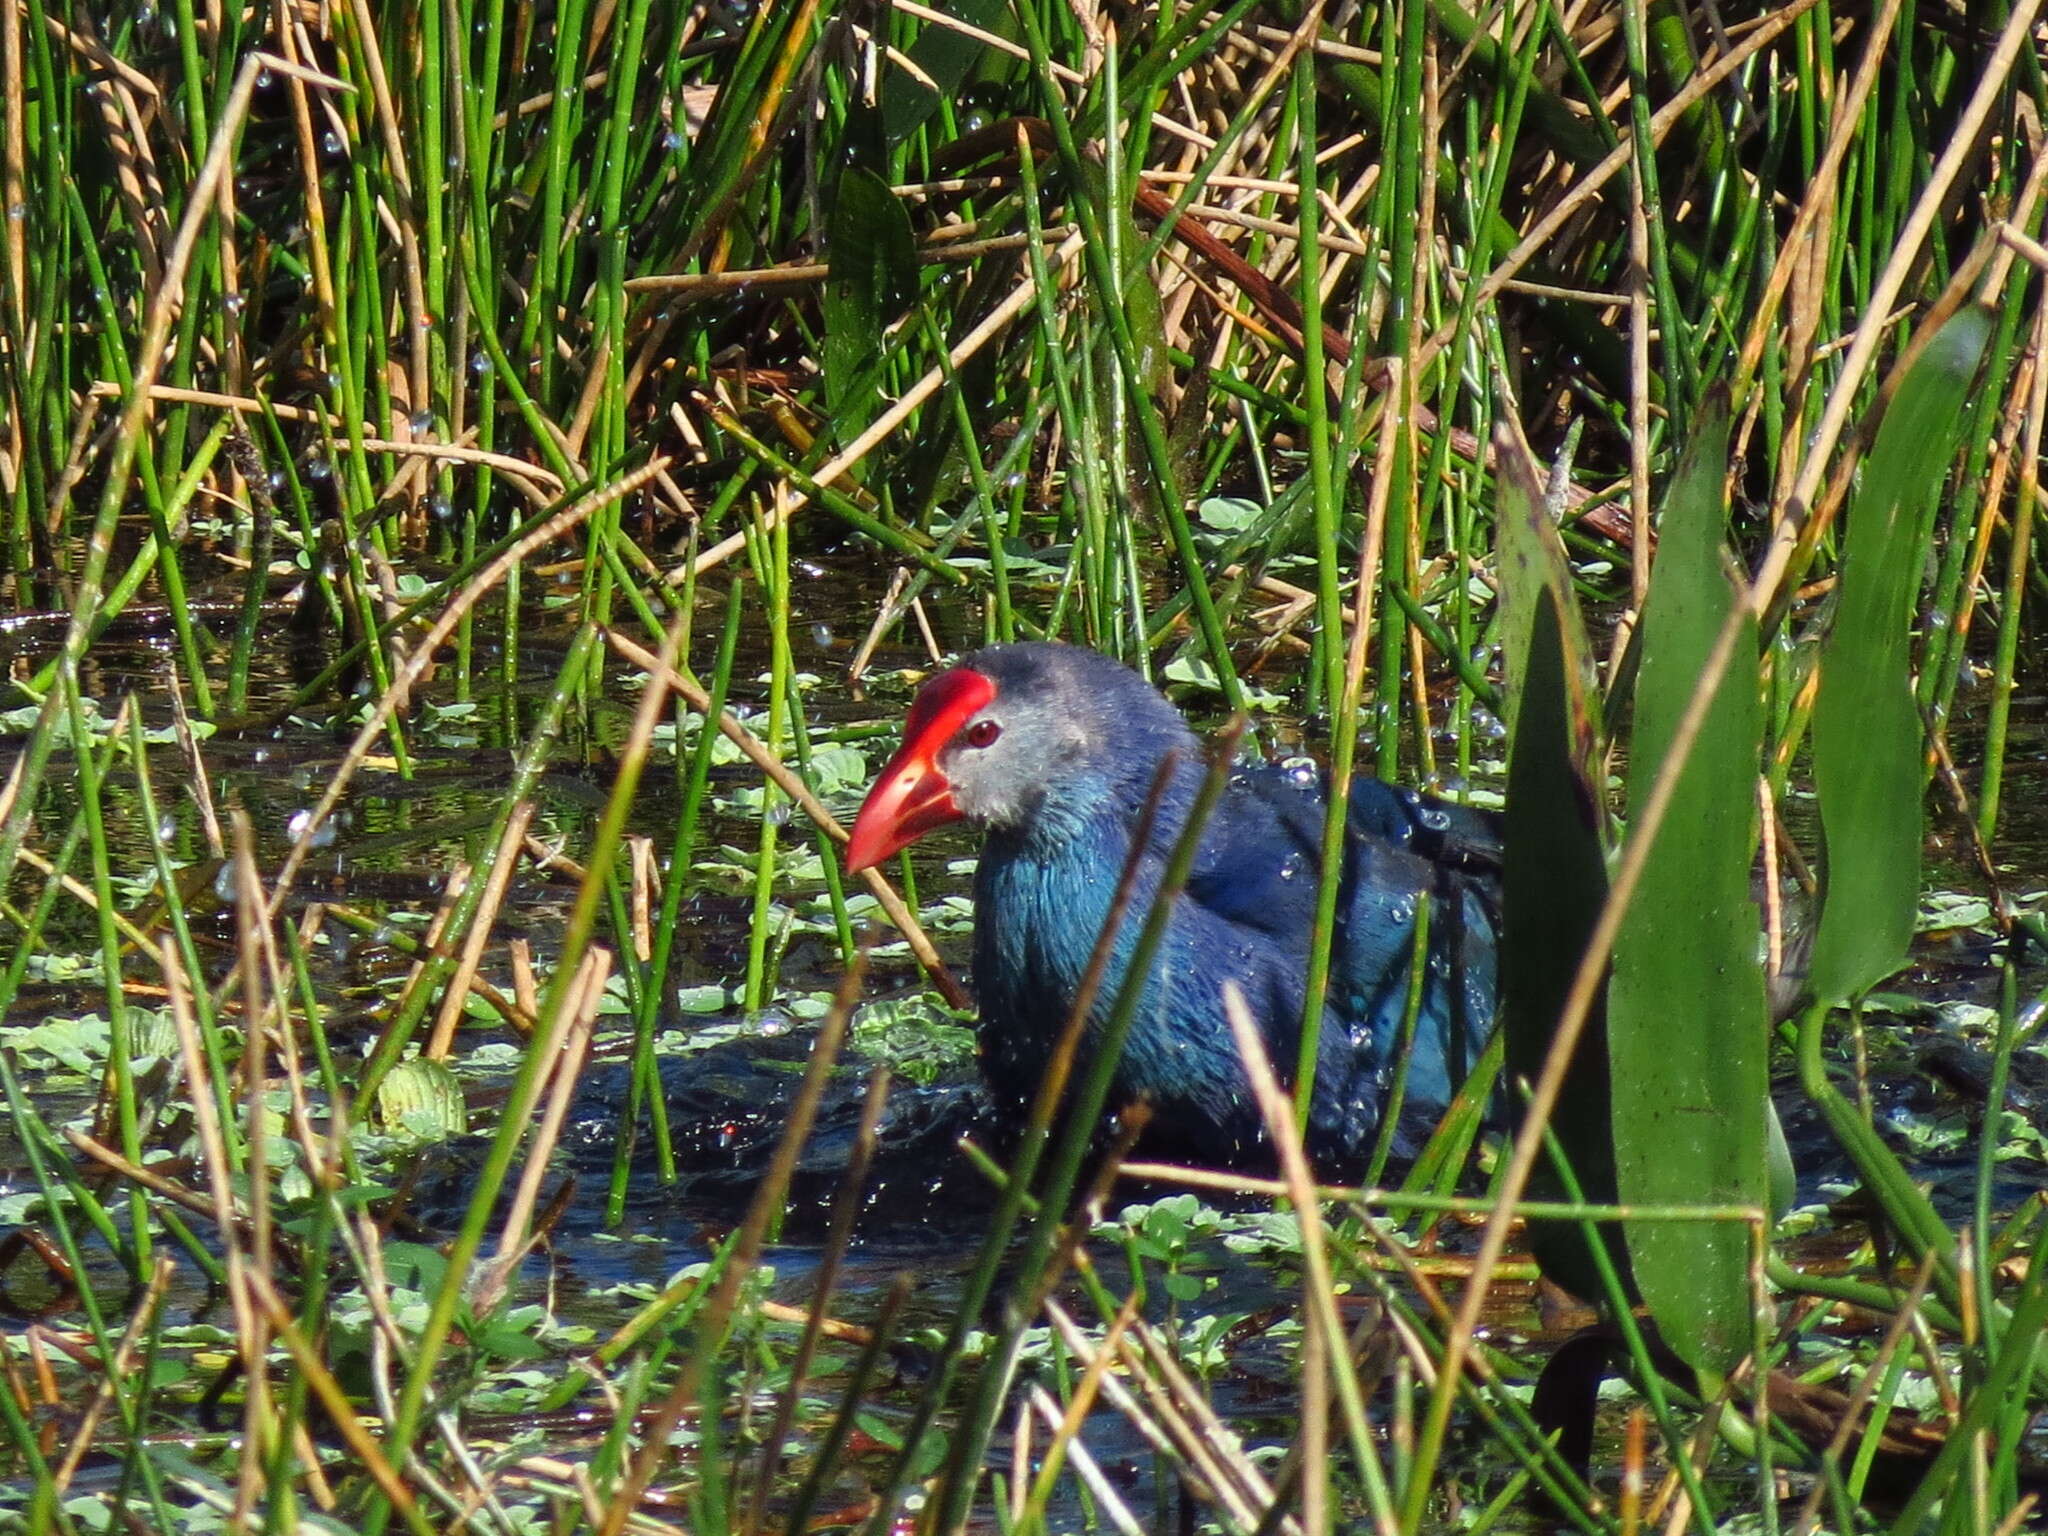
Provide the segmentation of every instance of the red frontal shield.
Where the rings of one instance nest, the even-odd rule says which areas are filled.
[[[846,869],[854,874],[880,863],[933,829],[961,818],[951,794],[951,786],[936,759],[957,732],[995,697],[995,686],[988,677],[971,669],[956,668],[935,675],[919,691],[908,714],[903,746],[874,782],[853,825],[846,851]]]

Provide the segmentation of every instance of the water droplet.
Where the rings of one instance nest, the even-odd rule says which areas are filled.
[[[1928,614],[1927,623],[1929,628],[1933,630],[1947,629],[1951,621],[1950,615],[1946,611],[1939,609],[1934,609]]]
[[[238,316],[243,312],[246,306],[246,296],[240,292],[228,292],[222,296],[221,305],[223,312],[231,318]]]
[[[661,146],[665,152],[672,153],[679,151],[685,146],[686,140],[681,132],[672,129],[663,135]]]
[[[289,477],[281,470],[275,470],[268,475],[268,487],[274,497],[282,496],[288,489],[290,484]]]
[[[422,439],[433,433],[435,423],[432,411],[423,410],[412,414],[408,420],[408,428],[415,439]]]
[[[222,901],[235,901],[237,888],[236,866],[233,862],[223,863],[213,882],[213,889],[217,898]]]
[[[159,819],[155,831],[156,840],[162,844],[170,844],[175,838],[178,830],[176,820],[168,814]]]
[[[813,625],[811,631],[813,642],[819,649],[827,649],[832,645],[834,637],[833,631],[829,623],[819,622]]]
[[[8,206],[6,212],[7,219],[12,222],[19,222],[27,220],[28,210],[26,203],[13,203]]]
[[[255,86],[256,90],[267,90],[273,87],[275,83],[275,73],[265,68],[259,72],[256,78]]]
[[[445,495],[436,494],[429,499],[428,506],[429,515],[437,521],[445,523],[451,521],[454,515],[454,506],[451,498]]]
[[[343,155],[344,147],[343,140],[337,132],[330,130],[322,135],[320,147],[323,154],[330,158],[339,158]]]
[[[473,353],[469,360],[469,367],[472,374],[479,377],[486,375],[491,369],[491,360],[486,352],[480,350]]]
[[[271,755],[268,749],[258,748],[252,753],[251,758],[252,763],[259,765],[266,763]]]
[[[308,481],[319,482],[328,480],[332,474],[332,465],[323,458],[316,457],[307,462],[304,469],[304,476]]]
[[[293,814],[287,825],[287,833],[295,843],[304,840],[309,848],[317,849],[332,846],[337,834],[337,829],[333,820],[314,825],[314,811],[310,808],[302,808]]]

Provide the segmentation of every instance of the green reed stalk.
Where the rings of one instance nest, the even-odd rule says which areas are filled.
[[[243,1164],[239,1124],[233,1114],[229,1070],[211,990],[199,982],[208,972],[202,964],[185,907],[185,902],[163,833],[166,824],[156,796],[139,710],[130,710],[125,742],[130,763],[136,776],[138,807],[144,841],[152,852],[157,888],[182,966],[193,981],[191,1000],[216,1102],[219,1107],[221,1130],[231,1168],[239,1172]],[[200,1092],[203,1085],[191,1084],[188,1091]]]
[[[92,1273],[67,1211],[74,1202],[89,1213],[96,1211],[96,1202],[80,1202],[81,1186],[52,1162],[67,1156],[27,1096],[9,1052],[0,1052],[0,1098],[4,1096],[30,1176],[45,1198],[44,1219],[71,1272],[82,1277]],[[77,1289],[77,1305],[83,1314],[90,1347],[110,1387],[114,1412],[130,1446],[142,1443],[146,1429],[137,1416],[133,1374],[122,1369],[117,1357],[120,1330],[111,1327],[92,1285],[86,1282]],[[140,1473],[144,1497],[161,1531],[176,1529],[153,1458],[138,1455],[128,1464]]]
[[[790,670],[786,641],[789,614],[788,520],[782,518],[764,540],[757,534],[750,538],[750,553],[766,605],[770,644],[770,668],[766,744],[770,752],[780,759],[787,726]],[[758,838],[752,918],[749,926],[747,967],[742,1006],[750,1016],[766,1006],[774,981],[766,966],[775,884],[775,866],[781,820],[788,814],[781,790],[763,783],[761,824]]]
[[[1208,656],[1230,710],[1244,713],[1243,694],[1199,553],[1194,544],[1171,455],[1156,408],[1145,388],[1145,377],[1124,305],[1122,276],[1109,263],[1102,222],[1082,188],[1088,182],[1058,87],[1052,77],[1045,31],[1033,5],[1017,9],[1071,192],[1070,206],[1084,236],[1083,252],[1150,468],[1160,513],[1167,523]],[[1123,208],[1110,211],[1118,219],[1128,216]]]
[[[491,824],[485,846],[497,848],[514,807],[531,798],[550,759],[569,704],[596,652],[597,638],[593,630],[578,630],[516,763],[500,809]],[[452,973],[457,959],[451,950],[429,955],[426,969],[385,1028],[356,1082],[357,1100],[371,1102],[384,1077],[404,1054],[426,1013]],[[463,932],[475,921],[488,880],[488,868],[479,868],[450,909],[449,932]]]
[[[118,959],[123,947],[117,924],[109,838],[102,794],[105,779],[97,763],[83,694],[73,671],[60,673],[60,692],[65,704],[77,779],[78,799],[84,812],[109,1027],[108,1084],[122,1154],[137,1165],[142,1161],[139,1112],[133,1068],[134,1055],[126,995]],[[129,1191],[133,1276],[140,1283],[150,1256],[148,1205],[144,1192],[139,1187]]]
[[[1090,1031],[1084,1071],[1069,1101],[1058,1106],[1063,1121],[1059,1138],[1048,1146],[1053,1097],[1042,1088],[1023,1147],[1010,1173],[1015,1189],[1004,1194],[1007,1203],[1034,1181],[1039,1150],[1050,1150],[1053,1158],[1037,1195],[1041,1207],[1013,1269],[1017,1279],[997,1342],[986,1356],[974,1396],[955,1435],[942,1485],[936,1531],[956,1531],[967,1516],[1027,1330],[1057,1277],[1048,1267],[1095,1131],[1102,1118],[1123,1047],[1141,1001],[1151,985],[1153,964],[1177,901],[1191,871],[1202,834],[1228,782],[1241,729],[1231,727],[1216,742],[1208,769],[1177,837],[1117,985],[1114,1001],[1099,1028]],[[895,1499],[894,1485],[868,1528],[876,1536]],[[904,1464],[915,1454],[915,1442],[906,1434]],[[963,1321],[979,1316],[979,1300]],[[1141,851],[1147,844],[1141,837],[1132,846]]]
[[[656,1164],[662,1183],[673,1182],[676,1172],[666,1110],[652,1046],[654,1027],[670,994],[668,982],[684,892],[691,884],[700,816],[706,795],[713,747],[719,735],[717,724],[728,697],[741,626],[743,587],[737,579],[728,590],[725,612],[708,691],[710,708],[699,726],[697,741],[686,760],[681,748],[684,707],[678,702],[677,764],[682,784],[682,801],[668,863],[661,910],[635,1027],[634,1078],[629,1099],[629,1124],[623,1128],[606,1205],[606,1220],[612,1224],[622,1218],[629,1166],[626,1151],[640,1107],[644,1104],[650,1114],[656,1149]]]
[[[1298,1052],[1293,1068],[1293,1102],[1297,1127],[1306,1127],[1312,1105],[1347,834],[1356,697],[1349,685],[1338,571],[1341,498],[1333,476],[1323,331],[1320,180],[1315,160],[1317,107],[1314,56],[1306,51],[1296,59],[1293,86],[1297,119],[1300,291],[1302,307],[1302,391],[1308,431],[1308,479],[1315,526],[1317,620],[1322,667],[1315,692],[1333,723],[1332,751]],[[1357,579],[1363,584],[1377,580],[1377,573],[1360,568]]]

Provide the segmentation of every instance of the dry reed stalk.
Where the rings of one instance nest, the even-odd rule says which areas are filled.
[[[119,1390],[119,1380],[133,1368],[138,1344],[154,1325],[176,1266],[168,1254],[159,1253],[153,1262],[150,1276],[102,1373],[99,1384],[78,1422],[65,1453],[51,1474],[56,1498],[62,1499],[91,1445],[98,1426]]]
[[[1154,1374],[1150,1356],[1127,1337],[1117,1346],[1124,1376],[1104,1375],[1102,1392],[1160,1454],[1180,1463],[1183,1470],[1230,1523],[1245,1533],[1257,1530],[1263,1513],[1272,1507],[1273,1494],[1263,1475],[1231,1440],[1216,1440],[1194,1421],[1195,1404],[1182,1400]],[[1048,1300],[1043,1309],[1053,1320],[1069,1350],[1086,1365],[1096,1357],[1096,1345],[1057,1302]],[[1292,1516],[1281,1516],[1286,1536],[1302,1536]]]
[[[430,1059],[444,1059],[452,1048],[453,1039],[512,878],[534,809],[528,801],[514,806],[493,856],[477,912],[464,936],[457,967],[446,988],[423,1054]],[[532,1014],[524,1015],[531,1025]]]
[[[998,53],[1026,62],[1032,57],[1026,47],[998,34],[976,26],[944,11],[910,0],[890,0],[890,8],[969,38]],[[1155,112],[1151,118],[1152,126],[1169,135],[1192,144],[1204,151],[1215,148],[1215,140],[1163,113]],[[1049,68],[1054,78],[1064,84],[1087,86],[1094,76],[1095,70],[1084,71],[1050,60]]]
[[[650,962],[653,952],[653,912],[659,899],[659,863],[652,837],[635,833],[627,838],[631,870],[629,886],[630,904],[629,920],[634,957],[642,964]]]
[[[457,858],[442,878],[441,892],[425,931],[415,949],[404,980],[400,985],[394,1012],[406,1012],[412,996],[421,983],[431,963],[445,955],[448,923],[471,878],[472,871],[466,860]]]
[[[686,1411],[705,1400],[711,1370],[724,1343],[740,1293],[757,1264],[771,1220],[778,1218],[799,1154],[810,1133],[822,1095],[843,1042],[865,975],[865,952],[859,950],[839,982],[832,1004],[821,1022],[800,1087],[790,1105],[786,1129],[756,1190],[715,1289],[699,1316],[697,1342],[673,1386],[651,1413],[640,1451],[612,1491],[602,1536],[619,1536],[639,1500],[674,1450],[669,1442]]]
[[[1778,506],[1771,539],[1752,589],[1752,608],[1761,617],[1792,562],[1795,545],[1825,525],[1830,507],[1840,504],[1837,496],[1815,510],[1812,505],[1855,405],[1860,386],[1885,331],[1883,320],[1898,298],[1966,160],[1977,151],[1979,135],[2024,47],[2029,46],[2032,23],[2042,0],[2020,0],[2012,10],[1945,147],[1898,236],[1885,265],[1864,301],[1865,319],[1856,332],[1818,426],[1805,441],[1805,453],[1789,494]],[[1846,490],[1846,460],[1841,479]]]
[[[833,839],[843,844],[850,835],[803,781],[729,711],[722,711],[716,722],[718,729],[818,827]],[[951,975],[919,923],[885,876],[870,868],[860,876],[910,946],[917,960],[951,1007],[969,1006],[969,995]],[[663,665],[661,658],[615,631],[605,632],[613,648],[654,677],[664,677],[668,687],[685,698],[701,715],[709,711],[710,694],[682,672]]]
[[[502,1298],[511,1277],[539,1238],[530,1228],[542,1183],[579,1082],[612,964],[611,952],[594,946],[586,952],[575,979],[552,1020],[543,1021],[544,1032],[528,1048],[542,1054],[544,1062],[534,1093],[547,1099],[529,1145],[514,1196],[505,1217],[496,1254],[479,1264],[470,1284],[471,1305],[480,1314],[491,1312]]]
[[[13,337],[25,340],[29,334],[29,278],[26,222],[7,215],[17,206],[26,209],[26,101],[23,41],[22,32],[25,7],[9,4],[0,8],[0,144],[4,144],[4,158],[0,158],[0,217],[4,217],[5,289],[10,298],[9,328]],[[21,461],[22,412],[9,411],[10,465]],[[15,362],[16,373],[27,374],[33,366],[32,355],[25,354]],[[12,494],[11,478],[5,489]]]
[[[246,1120],[243,1137],[249,1227],[246,1243],[231,1247],[226,1262],[228,1288],[234,1301],[246,1388],[240,1476],[236,1487],[237,1518],[251,1520],[268,1486],[264,1465],[276,1448],[276,1409],[265,1364],[272,1339],[271,1319],[255,1298],[251,1278],[270,1275],[275,1262],[268,1112],[267,1024],[276,994],[269,984],[275,968],[266,964],[271,918],[264,901],[261,877],[255,861],[253,825],[239,809],[231,817],[236,937],[236,974],[241,983],[245,1021],[241,1089]],[[208,1170],[211,1177],[224,1178],[230,1170],[223,1166]]]
[[[1036,302],[1036,281],[1028,276],[948,352],[948,364],[931,368],[838,454],[817,469],[811,477],[815,484],[828,488],[868,454],[943,386],[948,375],[957,371],[997,337],[1019,315]],[[687,569],[700,575],[744,550],[751,532],[742,530],[697,555]],[[765,535],[809,503],[808,495],[791,487],[786,496],[777,496],[775,508],[758,532]],[[1061,242],[1048,261],[1056,276],[1080,254],[1083,241],[1078,231]],[[670,573],[669,581],[679,585],[687,573],[683,568]],[[680,421],[684,414],[680,402],[671,408],[671,418]]]
[[[1627,138],[1575,181],[1517,244],[1480,282],[1477,303],[1489,303],[1529,262],[1550,249],[1556,236],[1633,158]],[[1701,69],[1651,117],[1651,140],[1660,145],[1682,116],[1812,9],[1817,0],[1795,0],[1773,13],[1731,51]],[[1457,335],[1455,318],[1439,327],[1411,360],[1412,367],[1422,371]]]
[[[670,461],[659,458],[615,479],[528,532],[505,550],[461,589],[411,651],[357,733],[289,851],[277,877],[272,899],[273,913],[280,907],[312,846],[312,840],[339,803],[347,787],[414,686],[432,664],[437,649],[454,633],[462,618],[531,553],[583,523],[601,509],[631,494]]]
[[[218,1210],[213,1200],[147,1166],[137,1164],[75,1126],[64,1127],[63,1134],[68,1143],[82,1155],[100,1164],[125,1181],[136,1185],[192,1214],[211,1220],[218,1220]]]
[[[530,944],[524,937],[508,940],[508,958],[514,978],[514,997],[523,1013],[530,1017],[536,1017],[538,1009],[538,987],[532,962]]]
[[[245,393],[160,384],[150,387],[153,400],[217,407],[243,415],[275,414],[280,420],[308,422],[323,426],[343,439],[342,446],[359,447],[364,452],[490,468],[512,479],[518,492],[535,506],[543,506],[560,497],[566,486],[552,469],[526,459],[466,445],[409,438],[391,439],[378,435],[366,425],[320,408],[265,401]],[[102,380],[90,385],[90,398],[119,398],[123,392],[117,382]]]
[[[285,1349],[353,1456],[359,1461],[402,1519],[417,1532],[428,1532],[410,1487],[391,1465],[376,1437],[365,1427],[347,1393],[334,1378],[318,1350],[304,1338],[289,1309],[266,1273],[249,1274],[244,1283],[262,1308],[271,1332]]]
[[[1354,1456],[1369,1487],[1384,1483],[1385,1471],[1379,1466],[1356,1377],[1351,1371],[1346,1335],[1339,1318],[1321,1211],[1291,1096],[1280,1088],[1257,1026],[1240,988],[1233,982],[1225,982],[1221,999],[1237,1050],[1266,1123],[1267,1134],[1280,1155],[1283,1175],[1300,1229],[1303,1260],[1302,1329],[1322,1331],[1318,1347],[1324,1383],[1320,1401],[1327,1416],[1328,1386],[1334,1373],[1338,1399],[1346,1418]],[[1320,1529],[1311,1516],[1328,1509],[1327,1489],[1315,1486],[1328,1475],[1325,1448],[1303,1420],[1303,1523],[1308,1530]],[[1398,1536],[1384,1504],[1375,1513],[1382,1536]],[[1318,1453],[1315,1461],[1306,1460],[1312,1447]]]
[[[1074,1387],[1062,1412],[1055,1414],[1051,1421],[1052,1435],[1044,1451],[1036,1477],[1031,1484],[1024,1508],[1042,1510],[1050,1503],[1052,1490],[1071,1451],[1087,1452],[1079,1436],[1123,1336],[1137,1316],[1138,1296],[1134,1293],[1127,1298],[1104,1332],[1101,1347],[1086,1365],[1081,1379]]]

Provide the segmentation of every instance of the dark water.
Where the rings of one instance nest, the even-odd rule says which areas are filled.
[[[526,1265],[521,1284],[566,1317],[616,1325],[620,1290],[645,1293],[706,1256],[739,1219],[782,1128],[812,1033],[796,1006],[830,988],[841,966],[831,935],[799,930],[782,953],[777,1004],[758,1017],[667,1008],[660,1023],[680,1047],[661,1067],[683,1173],[663,1184],[644,1133],[625,1159],[631,1174],[619,1220],[606,1211],[628,1078],[617,1028],[601,1040],[549,1180],[574,1182],[549,1241]],[[332,1047],[344,1065],[369,1049],[411,960],[393,937],[419,934],[455,862],[474,857],[569,637],[538,604],[522,620],[515,683],[504,685],[495,614],[481,613],[469,697],[445,668],[427,690],[409,732],[410,778],[381,763],[356,775],[332,839],[300,877],[295,902],[345,903],[381,925],[358,935],[330,919],[309,959]],[[1983,1117],[1984,1010],[1998,1001],[1991,943],[1978,928],[1928,932],[1865,1021],[1870,1090],[1881,1123],[1951,1214],[1968,1208]],[[932,1082],[898,1081],[836,1307],[858,1317],[890,1278],[907,1267],[919,1276],[906,1327],[947,1325],[988,1208],[987,1188],[953,1148],[961,1131],[985,1131],[971,1068],[956,1058]],[[354,734],[349,700],[293,698],[327,651],[280,642],[260,649],[249,720],[220,730],[203,747],[215,802],[249,817],[261,866],[274,869]],[[868,616],[844,604],[869,572],[825,560],[796,588],[798,665],[821,676],[805,696],[809,720],[867,748],[870,771],[887,749],[909,688],[892,669],[925,664],[921,653],[884,646],[864,694],[844,685],[845,666]],[[117,766],[109,788],[111,853],[117,873],[147,870],[155,840],[193,871],[202,950],[224,975],[235,957],[232,906],[214,875],[180,754],[165,743],[148,758],[163,813],[153,827],[141,813],[132,770]],[[784,1300],[808,1296],[872,1058],[853,1050],[836,1073],[770,1260]],[[574,857],[586,845],[609,792],[635,699],[622,691],[572,715],[537,797],[534,835]],[[2015,720],[1999,856],[2008,892],[2036,900],[2048,879],[2048,706],[2029,698]],[[744,974],[753,902],[741,880],[717,871],[701,874],[685,903],[671,987],[695,998]],[[127,621],[94,652],[85,682],[106,716],[132,695],[148,726],[166,725],[173,644],[167,625]],[[392,1158],[384,1172],[403,1193],[403,1218],[427,1241],[454,1231],[485,1145],[474,1137]],[[503,942],[525,938],[544,977],[575,888],[522,865],[499,915],[485,976],[507,987]],[[1222,1410],[1284,1433],[1292,1389],[1285,1352],[1249,1345],[1216,1390]],[[1282,1316],[1293,1300],[1284,1272],[1216,1248],[1199,1307],[1220,1313]],[[1787,1079],[1779,1093],[1807,1204],[1845,1193],[1849,1172]],[[473,1023],[457,1045],[473,1126],[494,1126],[510,1080],[499,1027]],[[740,764],[718,768],[698,847],[705,864],[756,845],[758,818],[736,799],[756,778]],[[98,982],[50,968],[21,989],[0,1028],[23,1028],[104,1010]],[[650,764],[629,827],[665,853],[681,800],[671,759]],[[1935,814],[1928,880],[1935,889],[1969,893],[1981,886],[1951,817]],[[934,838],[920,853],[921,898],[965,893],[965,839]],[[2016,1073],[2012,1107],[2048,1134],[2048,1055],[2029,1051]],[[2048,1160],[2021,1147],[2001,1163],[1997,1202],[2007,1209],[2048,1185]],[[53,622],[0,628],[0,651],[18,674],[48,657],[61,633]],[[91,1096],[83,1081],[45,1073],[29,1083],[52,1124],[85,1117]],[[97,951],[90,913],[64,903],[45,938],[51,955]],[[1503,1284],[1493,1326],[1514,1338],[1542,1333],[1529,1286]],[[884,954],[873,966],[866,997],[884,1003],[921,990],[906,958]],[[37,846],[51,845],[72,812],[61,769],[44,792]],[[755,653],[736,672],[733,704],[751,710],[765,704],[764,657]],[[11,1126],[0,1123],[0,1199],[28,1184]],[[188,1315],[209,1314],[216,1301],[195,1284],[175,1298]],[[2023,975],[2023,1005],[2048,982],[2039,954]],[[36,1289],[0,1295],[0,1312],[33,1312]],[[964,970],[963,932],[937,935],[948,958]],[[1956,750],[1968,762],[1979,725],[1958,720]],[[708,653],[716,605],[707,592],[698,654]],[[850,813],[858,785],[841,788],[834,809]]]

